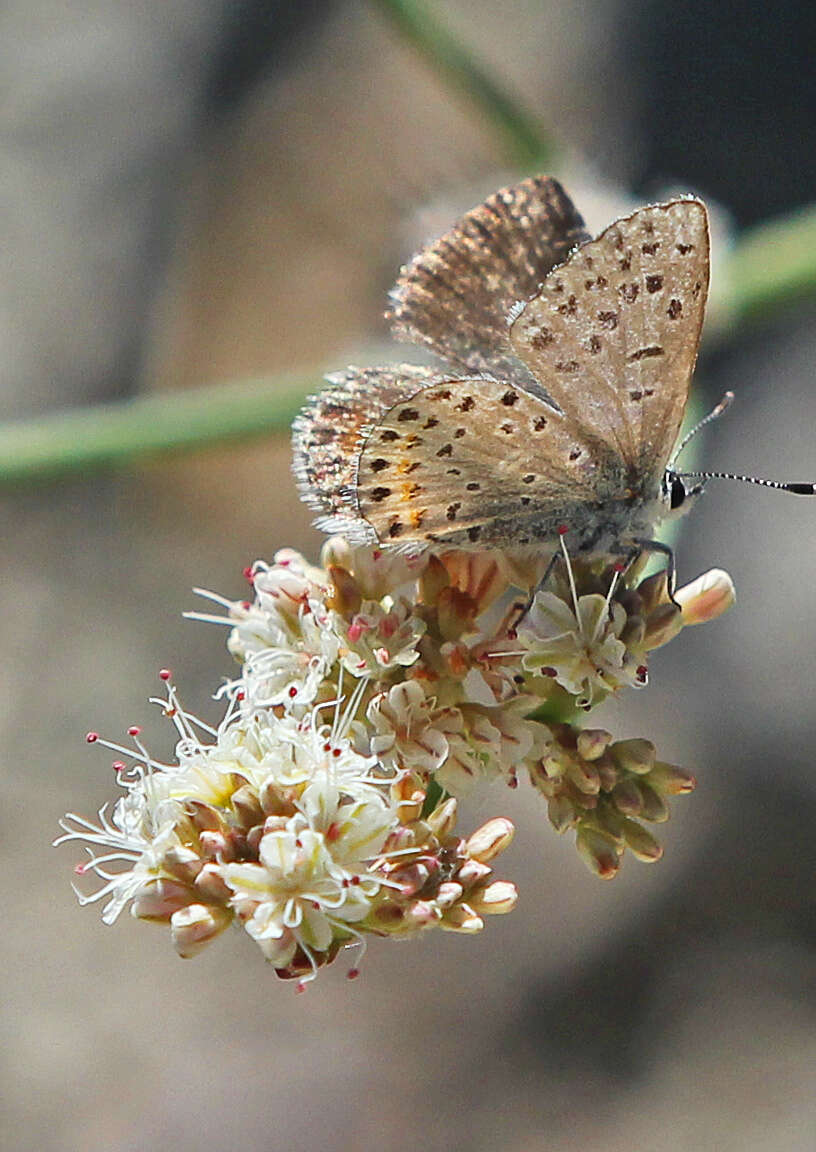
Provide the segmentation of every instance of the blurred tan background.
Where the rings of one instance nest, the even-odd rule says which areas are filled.
[[[491,793],[465,813],[463,827],[502,812],[517,821],[519,833],[499,872],[521,886],[520,908],[473,940],[437,934],[415,944],[373,943],[358,982],[330,969],[302,997],[274,979],[248,938],[230,932],[194,961],[177,960],[165,933],[124,917],[112,930],[75,904],[69,886],[76,851],[47,848],[66,808],[89,816],[115,793],[107,758],[83,744],[89,727],[115,735],[139,721],[157,754],[170,754],[169,735],[147,704],[160,666],[171,666],[189,707],[213,716],[210,694],[230,668],[221,631],[181,620],[196,584],[240,597],[243,565],[288,544],[315,553],[320,543],[288,475],[288,446],[282,439],[2,496],[3,578],[0,585],[4,900],[0,1147],[95,1152],[214,1147],[350,1150],[452,1149],[679,1152],[689,1149],[809,1152],[816,1146],[816,980],[814,696],[816,508],[790,497],[714,483],[687,526],[678,554],[682,579],[717,564],[733,573],[740,599],[728,618],[684,635],[654,661],[650,691],[614,703],[597,718],[621,736],[651,736],[664,757],[698,771],[698,793],[675,804],[663,862],[649,869],[630,858],[611,886],[593,879],[529,790]],[[153,390],[313,370],[410,354],[389,348],[381,308],[398,266],[417,245],[514,174],[491,127],[417,57],[371,3],[17,1],[0,12],[1,404],[5,417]],[[445,0],[432,6],[562,142],[558,171],[598,229],[631,197],[645,201],[677,186],[716,200],[734,228],[816,198],[814,9],[747,4],[738,17],[718,2],[504,0]],[[816,478],[815,308],[807,304],[711,343],[701,361],[697,387],[712,402],[732,386],[739,402],[704,445],[707,466],[792,479]]]

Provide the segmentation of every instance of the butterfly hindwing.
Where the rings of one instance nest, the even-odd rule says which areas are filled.
[[[317,524],[326,531],[346,533],[362,541],[374,536],[359,519],[356,494],[357,459],[364,432],[402,397],[414,394],[418,388],[434,379],[434,372],[423,367],[408,365],[397,365],[385,368],[348,368],[326,378],[330,386],[309,399],[293,424],[294,473],[303,499],[318,514]]]

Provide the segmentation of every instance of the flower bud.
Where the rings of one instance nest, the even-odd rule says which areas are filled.
[[[613,738],[610,732],[600,729],[584,729],[579,732],[577,738],[577,751],[584,760],[593,761],[599,758],[603,753]]]
[[[458,903],[446,913],[440,923],[441,928],[451,931],[472,934],[482,930],[484,922],[467,903]]]
[[[463,886],[455,881],[447,881],[439,885],[435,897],[435,903],[442,909],[448,909],[460,899],[464,892]]]
[[[190,958],[198,953],[213,939],[225,929],[232,919],[230,911],[224,908],[213,908],[200,904],[192,904],[174,913],[171,919],[171,934],[173,945],[181,958]]]
[[[657,762],[649,775],[649,782],[652,787],[664,795],[677,795],[690,793],[696,786],[696,779],[693,774],[684,768],[661,762]]]
[[[559,833],[563,833],[575,824],[576,818],[576,810],[569,798],[563,794],[559,794],[548,799],[548,817],[554,829]]]
[[[730,575],[721,569],[712,569],[675,593],[675,598],[681,606],[683,625],[692,625],[706,622],[715,619],[731,607],[735,600],[735,590]]]
[[[429,815],[426,822],[435,836],[442,840],[451,832],[455,825],[457,814],[457,803],[454,797],[449,797]]]
[[[148,882],[142,887],[134,898],[131,911],[136,918],[162,921],[169,921],[173,913],[188,905],[191,900],[191,889],[186,885],[160,877],[154,882]]]
[[[635,816],[639,814],[643,806],[643,802],[641,792],[636,781],[630,778],[618,782],[612,791],[612,798],[618,811],[627,816]]]
[[[503,914],[512,911],[518,901],[518,892],[514,884],[504,881],[495,881],[479,893],[470,897],[468,901],[475,912],[486,914]]]
[[[641,779],[638,784],[642,799],[641,817],[650,822],[662,823],[669,819],[669,810],[665,801],[655,789],[651,787],[647,780]]]
[[[498,817],[488,821],[473,833],[465,843],[464,848],[466,855],[472,859],[483,863],[487,863],[503,851],[512,841],[515,831],[514,825],[507,819],[502,817]]]
[[[192,883],[200,870],[202,863],[201,857],[192,849],[182,845],[173,845],[165,851],[163,858],[163,866],[175,878],[186,883]]]
[[[482,881],[492,874],[489,865],[473,858],[465,859],[463,864],[456,871],[456,881],[465,887],[469,888]]]
[[[610,746],[610,751],[616,764],[623,770],[640,775],[649,773],[655,765],[656,751],[654,744],[645,739],[636,738],[616,742]]]
[[[201,869],[195,881],[195,889],[208,903],[228,901],[231,894],[231,890],[224,880],[219,865],[212,863],[207,863]]]
[[[616,840],[613,836],[591,825],[585,823],[580,825],[576,837],[576,847],[587,865],[600,879],[611,879],[616,875],[620,866],[620,854]]]
[[[623,823],[623,835],[627,845],[635,856],[643,862],[655,862],[663,856],[663,848],[648,830],[634,820],[626,819]]]

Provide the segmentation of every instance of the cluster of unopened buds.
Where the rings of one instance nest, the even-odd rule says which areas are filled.
[[[110,924],[129,903],[134,916],[168,924],[179,955],[193,956],[231,923],[242,925],[280,976],[297,978],[300,987],[347,945],[364,945],[369,936],[409,937],[435,927],[468,934],[482,929],[484,915],[511,911],[518,897],[514,885],[493,875],[492,863],[513,838],[513,825],[498,816],[464,837],[456,832],[458,800],[486,783],[500,781],[514,788],[524,775],[546,799],[550,822],[559,833],[573,830],[581,857],[601,878],[615,876],[626,849],[643,862],[657,860],[663,851],[647,825],[668,819],[668,797],[692,790],[692,775],[659,759],[647,739],[614,740],[609,732],[579,726],[584,713],[624,687],[646,685],[649,654],[687,626],[716,618],[734,601],[729,576],[714,570],[670,596],[665,573],[641,578],[641,570],[602,560],[571,560],[566,544],[529,606],[521,589],[541,578],[541,562],[494,552],[412,556],[350,545],[338,537],[327,542],[318,568],[288,549],[247,571],[253,599],[235,603],[204,592],[224,613],[193,616],[229,626],[228,645],[240,672],[220,688],[224,717],[214,729],[183,708],[169,672],[160,672],[166,690],[158,702],[179,736],[171,762],[156,762],[133,727],[128,749],[89,733],[87,741],[112,749],[122,796],[94,822],[69,814],[58,842],[84,841],[89,858],[75,870],[100,882],[81,902],[103,902],[103,919]]]

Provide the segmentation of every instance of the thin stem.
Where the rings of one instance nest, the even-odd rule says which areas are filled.
[[[402,35],[454,86],[458,88],[487,116],[491,119],[503,138],[508,160],[524,171],[534,168],[545,169],[552,164],[557,149],[555,143],[537,121],[433,14],[429,5],[420,0],[373,0],[374,4],[394,23]]]
[[[320,377],[317,373],[309,378],[278,379],[240,384],[230,384],[180,392],[155,393],[125,401],[60,412],[34,419],[0,424],[0,488],[33,481],[49,481],[68,474],[83,476],[93,471],[124,468],[138,460],[221,445],[231,440],[244,439],[287,430],[304,396]]]

